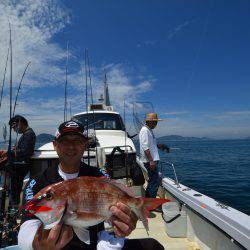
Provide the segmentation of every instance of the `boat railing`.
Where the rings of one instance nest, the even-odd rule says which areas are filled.
[[[115,146],[111,146],[101,147],[105,150],[106,149],[110,149],[110,150],[116,147],[117,147],[125,151],[125,153],[132,152],[134,152],[133,148],[131,147],[133,146],[127,145],[120,145],[122,146],[117,145],[114,147]]]
[[[173,171],[175,180],[174,179],[176,186],[177,184],[177,188],[180,188],[180,186],[176,172],[174,164],[170,162],[164,161],[160,161],[161,167],[161,174],[163,169],[163,164],[170,166],[171,166]]]

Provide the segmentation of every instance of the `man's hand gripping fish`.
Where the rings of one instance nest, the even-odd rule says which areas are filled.
[[[135,198],[129,189],[124,185],[104,177],[79,177],[74,179],[68,180],[53,184],[44,188],[35,195],[24,207],[25,210],[32,215],[34,215],[40,219],[44,225],[45,230],[51,228],[62,220],[66,224],[72,226],[77,235],[78,228],[86,228],[97,224],[105,220],[109,220],[112,215],[110,207],[117,204],[117,202],[121,202],[129,206],[132,210],[142,222],[147,232],[149,231],[147,218],[149,214],[149,211],[168,201],[167,199],[147,198]]]

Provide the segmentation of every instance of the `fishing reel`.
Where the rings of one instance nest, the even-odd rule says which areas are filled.
[[[1,213],[0,218],[0,248],[18,244],[17,243],[17,239],[20,223],[18,223],[18,210],[16,209],[10,209],[9,207],[8,212],[4,213],[6,214]]]

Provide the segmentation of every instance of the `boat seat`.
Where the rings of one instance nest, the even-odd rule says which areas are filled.
[[[106,164],[105,166],[108,173],[112,179],[131,178],[131,168],[133,168],[136,163],[136,157],[135,153],[130,153],[128,154],[124,152],[126,151],[117,146],[112,150],[111,154],[107,155],[106,156]]]

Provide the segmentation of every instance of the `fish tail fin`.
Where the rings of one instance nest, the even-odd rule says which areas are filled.
[[[143,199],[144,207],[144,209],[145,207],[147,211],[149,211],[153,210],[164,203],[171,201],[169,199],[159,198],[141,198]]]
[[[154,198],[140,198],[140,204],[137,205],[139,206],[134,207],[133,211],[134,211],[137,216],[142,222],[146,230],[148,235],[149,235],[149,228],[148,223],[149,211],[154,209],[158,207],[160,205],[170,200],[166,199],[160,198],[162,199]]]
[[[148,235],[149,237],[149,235],[148,231],[149,233],[148,219],[147,219],[149,216],[149,211],[147,209],[146,210],[142,204],[138,209],[133,209],[134,212],[137,216],[142,222],[144,227],[145,228]]]

